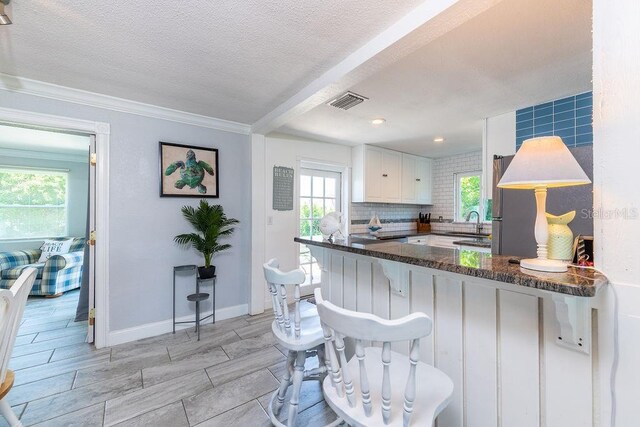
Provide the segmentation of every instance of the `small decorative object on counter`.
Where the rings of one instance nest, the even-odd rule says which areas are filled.
[[[593,236],[585,236],[579,235],[574,239],[573,250],[573,262],[581,267],[594,267],[593,256]],[[589,243],[589,248],[587,248],[587,243]]]
[[[382,226],[379,218],[376,213],[371,219],[368,225],[368,228],[371,234],[372,234],[382,229]]]
[[[321,219],[319,224],[319,228],[324,238],[332,242],[334,241],[335,237],[339,234],[341,238],[345,238],[342,232],[342,222],[341,224],[342,212],[332,212],[327,214]]]
[[[567,261],[571,261],[573,257],[573,245],[574,241],[572,232],[568,225],[575,217],[576,211],[573,211],[557,216],[547,213],[546,214],[548,225],[548,258],[551,259]]]

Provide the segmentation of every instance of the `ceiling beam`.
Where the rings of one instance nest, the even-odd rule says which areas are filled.
[[[252,125],[252,133],[267,134],[279,128],[295,117],[304,113],[342,93],[350,87],[412,52],[457,27],[503,0],[428,0],[351,54]]]

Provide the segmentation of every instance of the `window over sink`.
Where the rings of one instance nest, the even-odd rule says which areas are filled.
[[[486,221],[485,210],[482,201],[482,170],[463,172],[454,174],[455,184],[454,188],[455,208],[455,213],[454,220],[457,222],[465,222],[469,213],[474,211],[478,213],[481,222]],[[469,219],[474,222],[477,221],[475,215]]]

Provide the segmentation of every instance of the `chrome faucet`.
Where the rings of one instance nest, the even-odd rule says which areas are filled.
[[[471,215],[475,213],[477,218],[476,229],[476,234],[480,234],[483,228],[483,227],[480,222],[480,216],[478,212],[476,211],[471,211],[467,214],[466,219],[466,221],[469,222],[471,217]]]

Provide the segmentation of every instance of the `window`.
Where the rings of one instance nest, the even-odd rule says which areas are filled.
[[[484,217],[483,213],[484,209],[481,203],[481,195],[482,171],[474,171],[472,172],[458,173],[454,175],[455,177],[455,221],[460,222],[466,221],[466,216],[472,211],[477,211],[482,222]],[[476,220],[474,215],[471,220]]]
[[[60,171],[0,167],[0,239],[21,239],[65,236],[67,232],[67,204],[68,172]]]
[[[300,195],[299,208],[300,228],[299,233],[301,237],[313,239],[314,238],[321,239],[322,237],[319,227],[320,219],[327,213],[341,210],[341,174],[337,172],[301,168],[300,177]],[[313,285],[321,283],[320,268],[311,255],[308,247],[300,244],[299,264],[305,271],[307,278],[305,285]]]

